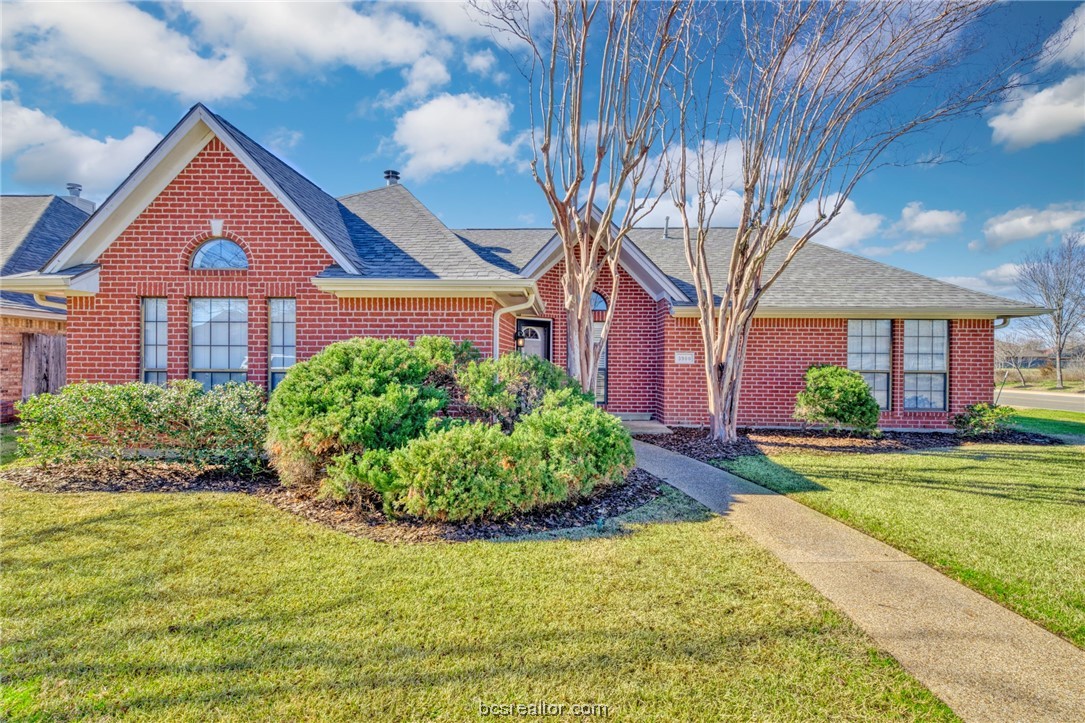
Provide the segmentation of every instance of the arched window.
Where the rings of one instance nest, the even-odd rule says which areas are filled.
[[[603,296],[596,292],[592,292],[591,297],[591,311],[607,311],[607,302]]]
[[[224,238],[216,238],[203,243],[197,250],[192,259],[192,268],[204,270],[209,269],[244,270],[248,268],[248,262],[244,250],[236,243]]]

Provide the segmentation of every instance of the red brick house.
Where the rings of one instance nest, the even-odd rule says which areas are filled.
[[[209,384],[241,378],[272,387],[290,365],[334,341],[355,336],[406,337],[435,333],[473,341],[485,355],[510,351],[522,337],[524,351],[561,363],[566,355],[559,244],[549,229],[448,229],[389,172],[384,187],[335,199],[201,104],[194,107],[84,225],[37,273],[3,279],[13,289],[68,297],[68,380],[161,382],[190,376]],[[1042,313],[1042,309],[964,289],[816,244],[804,250],[762,303],[751,339],[739,421],[744,425],[791,426],[794,398],[807,366],[817,363],[843,364],[864,373],[884,407],[882,425],[887,428],[945,428],[950,414],[992,396],[993,328],[1004,318]],[[616,314],[597,389],[598,400],[612,412],[678,424],[703,424],[706,416],[696,311],[678,234],[638,228],[624,244]],[[603,278],[595,302],[604,309],[611,280]]]

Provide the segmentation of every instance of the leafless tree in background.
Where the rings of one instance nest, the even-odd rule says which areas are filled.
[[[528,57],[522,68],[530,84],[532,124],[532,173],[550,208],[554,227],[561,240],[565,270],[562,280],[567,324],[567,371],[587,390],[594,388],[600,353],[607,339],[618,300],[618,262],[624,237],[654,206],[659,196],[647,192],[658,183],[659,165],[648,163],[651,152],[661,143],[661,90],[672,64],[691,4],[686,0],[643,2],[636,0],[551,0],[544,2],[525,0],[478,0],[472,5],[490,27],[498,31],[514,55],[525,50]],[[591,294],[604,268],[610,268],[612,280],[606,315],[599,338],[594,340]]]
[[[1055,362],[1056,388],[1064,388],[1064,359],[1069,344],[1085,335],[1085,233],[1076,231],[1065,235],[1056,246],[1032,252],[1026,256],[1018,271],[1017,286],[1022,295],[1034,304],[1052,309],[1052,314],[1022,319],[1023,325],[1042,338],[1051,347]]]
[[[687,39],[678,64],[686,66],[667,116],[677,123],[678,146],[667,152],[670,194],[677,207],[700,312],[712,438],[727,442],[736,438],[736,417],[747,342],[757,305],[801,249],[840,213],[858,183],[875,169],[890,162],[885,151],[900,147],[900,141],[946,121],[973,113],[998,100],[1016,83],[1014,70],[1038,50],[1022,53],[992,68],[990,58],[972,55],[981,47],[981,25],[993,3],[988,1],[833,2],[749,2],[727,8],[705,8]],[[737,143],[742,167],[735,191],[741,193],[741,214],[733,244],[711,242],[708,228],[722,197],[722,152]]]
[[[1032,361],[1037,358],[1042,358],[1044,354],[1042,341],[1031,334],[1015,330],[997,336],[995,340],[995,358],[996,368],[1006,370],[1007,374],[1010,370],[1015,371],[1020,381],[1020,386],[1026,386],[1027,382],[1023,370],[1031,367]]]

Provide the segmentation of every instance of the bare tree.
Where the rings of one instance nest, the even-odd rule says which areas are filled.
[[[673,98],[679,145],[667,154],[671,197],[676,205],[700,313],[712,438],[724,441],[734,440],[741,378],[752,320],[761,300],[808,241],[837,217],[859,182],[876,168],[891,163],[886,151],[900,147],[903,140],[950,119],[975,112],[998,99],[1016,82],[1014,72],[1027,53],[996,68],[971,66],[980,34],[975,32],[993,3],[986,0],[927,2],[904,0],[857,2],[834,0],[814,3],[748,2],[732,7],[734,28],[704,32],[695,27],[681,56],[685,77]],[[708,227],[730,180],[722,178],[728,148],[742,156],[734,192],[741,194],[741,212],[734,241],[715,243]],[[696,25],[720,22],[712,11]]]
[[[688,1],[644,2],[637,0],[550,0],[546,3],[529,0],[477,0],[473,5],[491,27],[513,40],[510,50],[515,54],[526,49],[527,61],[520,66],[531,87],[532,174],[551,211],[554,228],[561,241],[565,271],[562,278],[567,326],[567,370],[587,391],[594,387],[600,353],[608,336],[618,301],[618,264],[624,238],[630,229],[653,208],[659,197],[646,191],[656,185],[659,167],[648,162],[651,151],[660,141],[662,129],[658,121],[663,83],[671,67],[689,8]],[[604,267],[611,271],[610,299],[599,338],[595,340],[591,296]]]
[[[1043,344],[1035,336],[1019,331],[1011,331],[996,337],[995,342],[995,358],[996,368],[1006,370],[1007,376],[1011,370],[1017,373],[1021,386],[1027,385],[1023,370],[1030,367],[1033,360],[1044,355],[1043,350]]]
[[[1023,319],[1025,326],[1042,337],[1051,348],[1055,363],[1056,388],[1064,388],[1063,366],[1068,344],[1085,333],[1085,233],[1076,231],[1066,234],[1056,246],[1032,252],[1026,256],[1018,271],[1017,285],[1020,292],[1031,302],[1051,309],[1051,314]]]

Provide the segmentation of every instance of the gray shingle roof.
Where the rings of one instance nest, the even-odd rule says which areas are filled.
[[[0,275],[9,275],[38,270],[53,255],[88,218],[88,214],[74,205],[57,196],[24,196],[0,195]],[[7,308],[15,307],[63,315],[63,311],[37,305],[30,294],[0,291],[0,299]]]
[[[859,310],[950,308],[978,312],[1012,309],[1028,310],[1033,308],[1029,304],[974,291],[816,243],[810,243],[798,254],[785,272],[765,296],[759,308],[770,313],[775,309],[809,309],[838,310],[842,313]],[[552,229],[466,229],[455,232],[473,246],[482,258],[490,259],[506,268],[522,268],[553,235]],[[665,239],[661,228],[637,228],[628,236],[681,291],[692,299],[696,299],[681,237],[673,229]],[[736,229],[713,229],[711,243],[720,252],[713,262],[715,279],[725,276],[729,250]],[[779,266],[787,249],[779,248],[766,263],[766,275]]]
[[[365,265],[364,278],[447,279],[501,279],[518,277],[518,270],[499,263],[493,263],[476,252],[462,239],[451,231],[404,186],[396,184],[342,197],[340,201],[374,232],[367,236],[365,246],[357,249]]]

